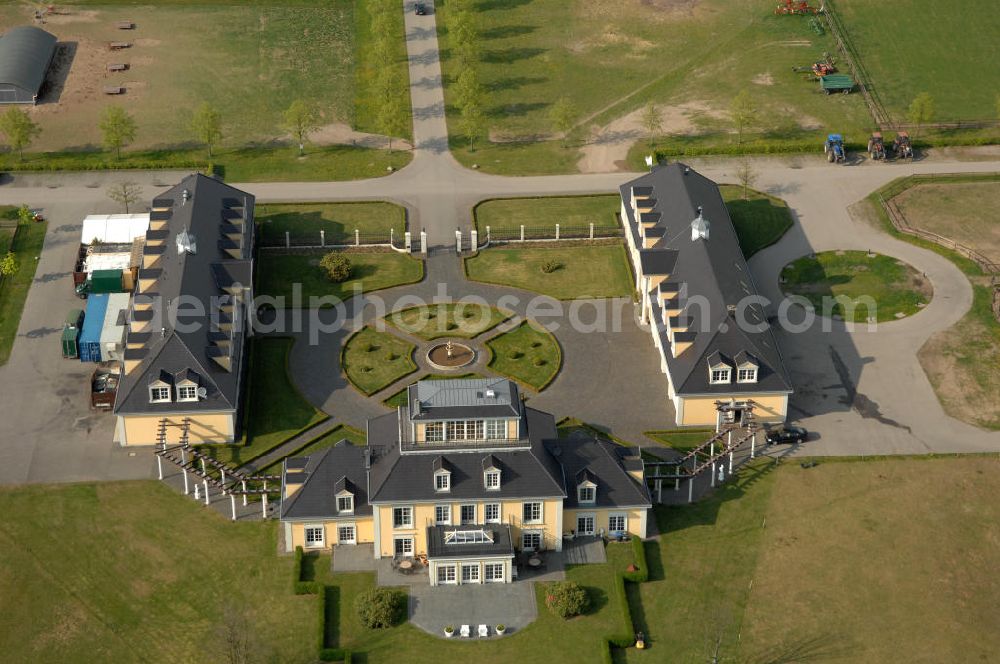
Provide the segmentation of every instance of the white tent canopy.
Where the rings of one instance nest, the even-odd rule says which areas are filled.
[[[81,244],[90,245],[95,239],[106,244],[131,244],[135,238],[144,236],[149,226],[150,217],[149,213],[133,214],[89,215],[83,220],[81,236]]]

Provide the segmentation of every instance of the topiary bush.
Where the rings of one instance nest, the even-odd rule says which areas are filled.
[[[562,267],[561,263],[557,261],[552,260],[548,260],[542,263],[541,268],[542,272],[547,274],[552,273],[556,271]]]
[[[402,593],[385,588],[376,587],[368,590],[359,595],[355,601],[355,608],[362,623],[370,629],[378,629],[391,627],[401,622],[405,609],[405,597]]]
[[[589,599],[585,589],[574,582],[565,581],[551,584],[546,592],[546,606],[554,613],[562,618],[567,619],[584,613],[589,607]]]
[[[332,282],[339,283],[346,281],[350,277],[352,270],[352,265],[350,259],[344,254],[340,252],[332,252],[323,256],[319,263],[320,267]]]

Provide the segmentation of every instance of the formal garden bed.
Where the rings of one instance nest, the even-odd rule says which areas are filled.
[[[504,247],[488,248],[465,260],[465,272],[471,280],[514,287],[563,300],[590,298],[634,297],[633,278],[624,247],[619,241],[602,243],[561,244],[552,246]]]
[[[859,323],[867,322],[871,317],[878,322],[890,321],[915,314],[930,301],[932,294],[931,283],[926,278],[907,264],[893,257],[861,251],[848,251],[838,250],[824,252],[801,258],[785,266],[781,273],[782,289],[785,293],[804,297],[814,306],[817,313]]]
[[[426,340],[431,340],[444,337],[474,338],[495,327],[512,316],[511,312],[487,305],[460,302],[430,306],[417,306],[394,312],[383,319],[407,333]]]
[[[546,331],[538,329],[532,323],[524,322],[515,329],[493,338],[486,343],[492,354],[489,364],[490,369],[538,391],[544,390],[554,379],[561,368],[562,358],[560,346],[554,336]]]
[[[412,358],[415,346],[397,336],[376,330],[372,327],[365,327],[354,334],[346,341],[341,352],[341,365],[345,375],[355,388],[367,396],[374,394],[418,369]]]

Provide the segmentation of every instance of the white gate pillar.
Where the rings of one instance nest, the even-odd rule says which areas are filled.
[[[421,240],[421,252],[424,256],[428,253],[427,240],[427,234],[425,230],[421,230],[420,234]]]
[[[456,243],[456,252],[461,255],[462,249],[462,233],[460,229],[456,229],[455,233]]]

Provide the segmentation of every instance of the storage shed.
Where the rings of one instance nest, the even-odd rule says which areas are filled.
[[[54,55],[57,39],[54,35],[34,26],[20,26],[11,29],[0,38],[0,104],[35,104]]]
[[[83,326],[78,341],[80,361],[85,362],[101,362],[101,350],[100,341],[108,306],[109,294],[95,294],[88,297]]]
[[[81,236],[81,244],[90,245],[96,240],[104,244],[130,244],[137,238],[144,237],[149,227],[150,219],[150,213],[132,214],[89,215],[83,220]]]
[[[100,337],[101,355],[101,361],[122,361],[124,356],[124,341],[129,303],[129,295],[125,293],[113,293],[108,296],[108,303]]]

